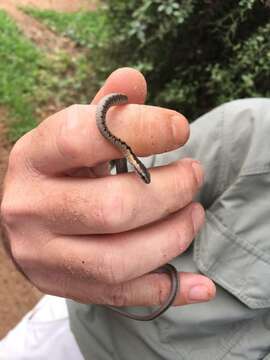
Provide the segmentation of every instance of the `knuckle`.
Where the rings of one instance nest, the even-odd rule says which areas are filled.
[[[59,152],[64,158],[71,159],[76,162],[76,158],[79,160],[82,156],[82,149],[87,148],[92,144],[89,140],[90,136],[89,122],[85,120],[85,111],[87,111],[83,105],[74,104],[70,106],[66,109],[63,115],[63,121],[60,127],[59,132],[59,136],[56,137],[56,145]]]
[[[25,174],[29,173],[33,176],[40,176],[41,174],[39,168],[39,161],[32,157],[32,151],[36,149],[36,144],[42,144],[44,141],[47,142],[48,134],[44,129],[46,128],[44,123],[41,124],[27,133],[18,140],[15,144],[11,151],[8,164],[8,174],[14,174],[15,172],[17,178],[20,172],[25,176]]]
[[[21,219],[14,224],[14,222],[10,225],[5,228],[9,244],[10,251],[14,260],[23,270],[27,275],[28,271],[30,274],[34,273],[40,264],[40,254],[38,248],[38,244],[33,241],[35,236],[39,233],[33,233],[33,228],[25,229],[25,221]]]
[[[14,220],[15,210],[6,200],[6,198],[4,198],[1,203],[1,222],[3,226],[7,227],[11,224],[15,222]]]
[[[11,201],[5,197],[2,202],[1,207],[1,223],[5,232],[6,236],[6,240],[8,244],[10,251],[16,263],[20,265],[24,270],[32,266],[34,262],[36,256],[35,252],[35,248],[31,242],[33,235],[30,228],[26,228],[25,225],[33,215],[34,209],[30,207],[27,207],[25,199],[20,199],[20,197],[16,200]]]
[[[188,248],[194,237],[194,235],[193,226],[190,226],[191,219],[188,218],[186,221],[182,222],[180,226],[178,222],[174,224],[172,224],[169,231],[170,231],[170,237],[177,240],[172,244],[176,246],[173,249],[174,253],[173,255],[177,254],[181,254]]]
[[[112,305],[119,307],[126,306],[128,303],[127,291],[126,286],[125,284],[119,284],[116,286],[114,286],[109,289],[109,292],[107,298],[108,298],[108,302],[111,306]]]
[[[160,250],[160,254],[164,262],[164,263],[170,261],[170,259],[182,253],[186,250],[190,243],[192,239],[186,226],[182,226],[178,224],[176,224],[170,223],[170,227],[167,229],[166,238],[170,239],[171,240],[163,244]]]
[[[158,276],[163,278],[155,282],[154,285],[154,296],[153,303],[156,305],[160,305],[164,304],[164,302],[168,295],[168,280],[166,275],[158,275]]]
[[[60,135],[57,139],[57,146],[59,151],[63,156],[68,158],[75,159],[79,156],[81,152],[81,148],[78,139],[74,135],[77,131],[81,125],[80,118],[78,115],[78,105],[74,104],[76,105],[72,105],[67,109],[65,118],[61,127]]]
[[[15,144],[11,150],[10,155],[9,153],[8,166],[9,170],[15,167],[18,161],[21,157],[22,147],[22,138],[15,143]]]
[[[114,256],[112,251],[108,251],[104,254],[97,267],[98,278],[103,282],[106,284],[111,285],[116,285],[120,284],[123,280],[123,273],[120,268],[121,266],[121,262],[117,260],[118,259]]]
[[[174,164],[176,171],[174,172],[174,176],[173,180],[175,192],[179,195],[180,194],[184,204],[186,204],[190,202],[193,198],[195,194],[198,189],[198,184],[196,176],[193,168],[191,164],[192,164],[192,160],[188,159],[182,159],[184,160],[176,161]]]
[[[8,163],[8,174],[12,173],[12,174],[16,171],[17,174],[18,170],[18,169],[22,163],[22,161],[23,157],[25,162],[26,156],[23,155],[26,151],[28,145],[29,147],[29,139],[32,135],[33,130],[29,132],[28,132],[17,141],[11,150],[9,154]]]
[[[29,203],[27,196],[28,195],[27,191],[23,192],[19,188],[20,196],[14,196],[14,193],[16,193],[17,187],[14,183],[12,191],[6,190],[3,196],[3,199],[1,205],[1,221],[4,226],[9,230],[13,230],[18,233],[21,228],[25,229],[25,225],[29,220],[29,219],[37,216],[38,212],[38,200],[34,203]]]
[[[132,206],[127,205],[131,203],[128,198],[129,191],[124,191],[123,184],[116,181],[111,181],[107,186],[105,191],[106,195],[102,197],[98,210],[98,218],[105,231],[114,232],[119,232],[123,230],[130,223],[133,218],[133,213]],[[124,198],[123,194],[126,194]]]
[[[2,224],[7,230],[12,229],[18,227],[19,219],[24,215],[25,215],[26,210],[22,200],[21,202],[20,199],[15,200],[15,199],[11,200],[9,196],[5,194],[1,204],[1,222]]]

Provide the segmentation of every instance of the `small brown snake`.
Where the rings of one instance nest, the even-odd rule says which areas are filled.
[[[151,180],[149,172],[142,162],[137,157],[129,146],[123,141],[112,134],[106,124],[106,116],[107,112],[111,106],[128,104],[128,96],[118,93],[111,93],[102,98],[97,105],[96,116],[96,124],[102,136],[120,150],[124,157],[123,159],[115,160],[116,170],[117,173],[123,173],[127,172],[127,161],[131,164],[136,172],[145,183],[150,184]],[[148,315],[139,315],[126,312],[111,306],[106,306],[121,315],[135,320],[146,321],[152,320],[156,318],[166,311],[172,304],[177,294],[178,288],[178,274],[176,268],[170,264],[166,264],[161,267],[153,271],[152,273],[165,273],[169,275],[171,280],[171,292],[163,305]]]

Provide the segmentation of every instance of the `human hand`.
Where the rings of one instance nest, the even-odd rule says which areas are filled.
[[[46,293],[73,299],[80,302],[124,306],[150,306],[163,304],[170,291],[170,278],[165,274],[149,273],[185,251],[204,222],[204,211],[200,205],[192,202],[193,197],[203,182],[203,172],[198,162],[186,158],[166,166],[151,169],[151,185],[146,185],[132,173],[109,176],[108,161],[119,157],[120,153],[102,137],[96,126],[95,117],[96,104],[105,95],[112,92],[120,92],[127,95],[131,104],[113,108],[109,111],[107,123],[112,132],[127,142],[139,157],[176,149],[187,141],[189,134],[188,123],[183,116],[172,110],[142,105],[146,96],[146,84],[141,74],[134,70],[125,68],[118,70],[111,75],[90,105],[74,105],[51,116],[19,140],[11,151],[1,208],[3,225],[12,256],[17,265],[37,288]],[[181,273],[181,286],[174,303],[178,305],[209,300],[215,296],[215,286],[211,280],[201,274]]]

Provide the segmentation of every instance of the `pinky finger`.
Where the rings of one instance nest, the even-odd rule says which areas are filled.
[[[113,305],[118,306],[160,306],[165,303],[171,290],[171,281],[168,275],[165,274],[151,273],[126,283],[117,286],[111,289],[112,301]],[[178,274],[179,283],[177,295],[173,304],[174,306],[187,305],[187,304],[205,302],[214,298],[216,293],[216,288],[212,280],[202,275],[192,273],[182,272]]]
[[[115,285],[107,285],[99,283],[94,283],[88,282],[88,286],[84,286],[76,281],[76,286],[72,288],[74,293],[64,295],[82,303],[102,304],[119,307],[126,306],[161,306],[166,302],[171,290],[171,281],[168,275],[161,273],[152,273],[144,275],[139,278],[123,283]],[[179,283],[178,292],[173,305],[178,306],[209,301],[215,297],[216,292],[216,288],[212,280],[200,274],[185,272],[178,273]],[[86,281],[81,279],[82,282]]]

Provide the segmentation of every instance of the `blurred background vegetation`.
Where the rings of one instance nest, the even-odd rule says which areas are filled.
[[[81,11],[74,13],[67,13],[31,8],[22,8],[24,12],[43,23],[56,33],[71,39],[76,44],[72,54],[62,50],[51,53],[40,48],[25,37],[18,29],[14,21],[4,12],[0,10],[0,104],[7,106],[9,111],[9,137],[13,141],[30,129],[46,115],[72,103],[87,103],[111,71],[121,66],[132,66],[142,71],[147,78],[149,91],[148,103],[176,109],[192,120],[219,104],[237,98],[261,96],[270,98],[270,1],[254,0],[135,0],[124,1],[118,0],[103,0],[95,11]]]

